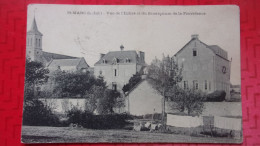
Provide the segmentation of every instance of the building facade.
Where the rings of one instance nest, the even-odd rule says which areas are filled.
[[[211,93],[217,90],[222,90],[226,92],[226,99],[230,99],[230,73],[231,63],[228,59],[228,53],[217,45],[208,45],[204,43],[199,40],[198,35],[192,35],[191,40],[181,49],[174,55],[174,57],[180,67],[183,67],[183,79],[181,85],[184,89],[187,88],[191,88],[195,89],[200,90],[206,93]]]
[[[135,51],[124,51],[123,46],[121,46],[121,50],[119,51],[111,51],[106,54],[101,54],[100,57],[99,61],[95,63],[94,68],[94,74],[96,77],[100,76],[104,77],[105,82],[106,80],[107,86],[111,89],[115,89],[113,90],[121,91],[124,85],[128,83],[130,78],[135,74],[137,73],[141,73],[146,65],[145,62],[145,53],[140,51],[138,53]]]

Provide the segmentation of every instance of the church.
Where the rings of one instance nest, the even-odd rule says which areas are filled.
[[[88,65],[83,57],[80,57],[82,58],[65,55],[48,52],[43,51],[42,46],[42,39],[43,35],[38,29],[36,22],[35,17],[34,18],[30,29],[27,33],[26,48],[26,58],[32,60],[30,61],[35,61],[40,62],[52,72],[52,71],[59,70],[71,72],[76,71],[82,71],[86,72],[89,68],[89,65]]]
[[[228,100],[230,97],[230,76],[231,62],[228,58],[228,53],[217,45],[208,45],[199,40],[199,35],[192,35],[190,41],[173,56],[177,62],[179,66],[184,68],[182,73],[183,77],[182,83],[179,85],[185,89],[190,88],[203,91],[205,93],[211,93],[217,90],[221,90],[226,92],[226,99]]]

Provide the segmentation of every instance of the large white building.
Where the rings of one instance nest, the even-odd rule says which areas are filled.
[[[111,51],[106,54],[101,54],[99,61],[96,62],[94,66],[94,73],[96,77],[101,76],[103,76],[105,81],[106,81],[107,85],[110,89],[115,89],[113,90],[121,91],[124,85],[128,83],[130,78],[135,74],[137,73],[141,73],[146,65],[145,62],[145,53],[141,51],[137,52],[133,50],[124,50],[123,46],[120,47],[121,51]]]
[[[198,35],[192,35],[190,41],[173,56],[177,60],[178,65],[183,67],[183,79],[181,85],[184,88],[191,88],[200,90],[206,93],[211,93],[217,90],[222,90],[226,92],[226,99],[230,99],[230,75],[231,63],[228,58],[228,53],[217,45],[208,45],[199,40]]]

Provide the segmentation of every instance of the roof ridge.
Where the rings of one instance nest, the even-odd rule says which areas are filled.
[[[141,79],[141,81],[139,81],[136,85],[131,88],[132,89],[128,91],[126,95],[127,97],[134,89],[138,88],[136,87],[138,86],[147,79]]]

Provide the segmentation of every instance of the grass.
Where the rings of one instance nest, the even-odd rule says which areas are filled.
[[[134,142],[137,143],[150,143],[155,142],[160,143],[164,142],[168,143],[173,142],[183,142],[190,143],[188,142],[197,143],[239,143],[242,141],[237,139],[225,138],[199,137],[193,137],[185,135],[170,134],[160,133],[156,133],[147,131],[143,131],[139,132],[130,130],[97,130],[80,128],[60,127],[55,127],[33,126],[22,126],[22,142],[25,143],[99,143],[97,142],[104,143],[123,143],[121,142],[128,143]]]

